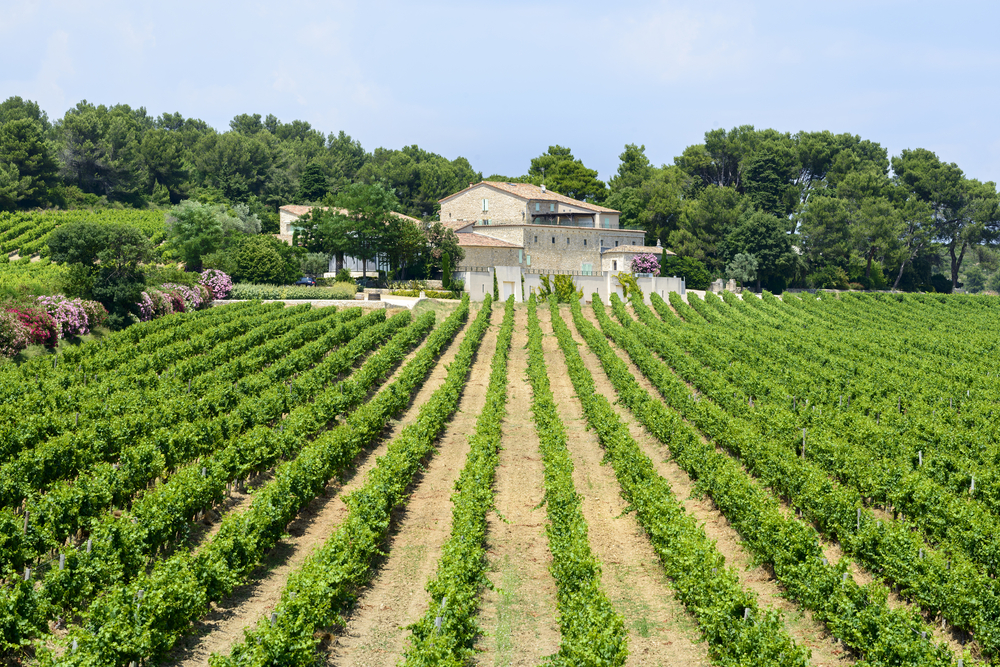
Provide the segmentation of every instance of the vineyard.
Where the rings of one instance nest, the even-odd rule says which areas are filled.
[[[136,227],[149,237],[154,246],[165,240],[165,217],[163,211],[149,210],[119,210],[101,211],[79,210],[49,210],[47,211],[9,213],[0,211],[0,255],[9,255],[14,253],[21,257],[28,257],[35,254],[45,257],[48,253],[47,241],[50,233],[60,225],[72,222],[94,222],[104,224],[125,223]]]
[[[1000,663],[1000,432],[993,417],[1000,408],[999,303],[989,297],[805,293],[740,297],[727,293],[586,303],[457,301],[426,310],[373,310],[247,302],[166,316],[0,369],[0,658],[11,665],[242,667],[326,665],[607,665],[944,666]],[[0,217],[0,241],[17,230]]]

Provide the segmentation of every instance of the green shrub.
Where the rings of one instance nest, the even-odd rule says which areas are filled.
[[[344,268],[340,268],[336,273],[335,281],[339,283],[350,283],[354,285],[355,281],[351,274],[350,270]]]
[[[559,303],[571,303],[574,301],[579,301],[583,296],[582,290],[577,290],[574,282],[571,276],[560,274],[554,276],[542,275],[540,277],[542,283],[540,294],[544,299],[554,294]]]
[[[827,266],[807,276],[807,281],[810,285],[818,289],[832,289],[845,290],[849,289],[849,279],[847,274],[842,268],[834,266]]]
[[[333,286],[328,289],[332,299],[354,299],[357,292],[357,286],[352,282],[341,282],[337,281]]]
[[[677,276],[685,278],[685,285],[687,289],[704,290],[708,289],[711,281],[711,277],[705,265],[699,260],[692,257],[675,256],[668,256],[666,263],[660,269],[660,276]]]
[[[933,287],[933,291],[939,293],[950,294],[953,290],[952,280],[940,273],[931,275],[931,286]]]

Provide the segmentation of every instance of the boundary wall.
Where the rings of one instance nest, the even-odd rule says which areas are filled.
[[[611,293],[624,299],[624,289],[620,284],[614,272],[595,272],[590,275],[567,272],[528,272],[518,266],[497,266],[493,267],[461,267],[454,272],[453,279],[465,281],[465,290],[473,301],[482,301],[487,293],[493,294],[493,277],[495,273],[502,300],[513,293],[516,302],[520,302],[533,293],[540,294],[542,287],[542,275],[571,275],[576,288],[583,291],[582,303],[590,303],[593,293],[597,292],[602,302],[609,305]],[[650,305],[650,293],[655,292],[665,299],[670,292],[675,292],[686,298],[686,280],[681,277],[665,277],[639,276],[637,281],[645,296],[644,301]]]

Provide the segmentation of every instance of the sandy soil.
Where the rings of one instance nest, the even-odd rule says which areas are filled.
[[[488,515],[487,552],[490,579],[495,589],[484,591],[478,622],[484,633],[476,647],[482,651],[477,658],[477,664],[504,667],[534,667],[546,656],[558,652],[560,636],[557,620],[556,587],[550,572],[551,558],[545,533],[545,508],[539,504],[543,501],[543,470],[537,435],[529,407],[532,393],[527,377],[527,311],[523,306],[515,310],[515,325],[508,371],[508,414],[503,424],[503,437],[495,483],[495,500],[497,512]]]
[[[331,646],[327,658],[327,664],[346,667],[393,664],[402,656],[410,633],[407,627],[425,613],[430,600],[424,585],[435,573],[443,544],[450,534],[452,514],[451,493],[469,452],[468,435],[474,433],[476,420],[485,402],[491,364],[504,311],[496,309],[492,313],[491,326],[483,340],[460,401],[458,411],[441,438],[436,453],[428,462],[404,510],[394,517],[395,529],[386,546],[388,556],[375,577],[363,593],[340,635]]]
[[[289,537],[279,542],[259,568],[252,574],[248,583],[237,588],[233,596],[212,607],[212,611],[195,624],[194,633],[180,640],[164,664],[184,667],[207,666],[211,652],[227,653],[232,645],[241,639],[243,627],[253,627],[258,619],[270,613],[277,603],[290,573],[301,566],[307,557],[325,541],[348,512],[341,497],[362,484],[368,470],[374,467],[378,456],[384,453],[389,440],[400,432],[406,424],[415,420],[419,408],[442,383],[447,372],[445,366],[454,358],[467,327],[453,340],[401,419],[393,422],[375,449],[361,454],[355,468],[347,472],[341,480],[331,480],[326,491],[306,507],[288,529]]]
[[[567,431],[569,449],[574,463],[574,484],[582,499],[582,509],[588,523],[591,548],[603,564],[602,586],[615,608],[624,617],[629,634],[629,657],[626,664],[637,666],[672,664],[708,665],[707,645],[700,643],[694,620],[673,597],[668,580],[643,530],[632,513],[622,515],[628,505],[620,496],[620,488],[610,465],[602,465],[603,451],[594,432],[587,429],[582,407],[571,384],[563,355],[554,336],[547,335],[543,341],[552,389],[559,413]],[[551,333],[550,315],[547,308],[538,310],[544,333]]]
[[[695,517],[729,564],[736,568],[743,586],[755,592],[761,605],[779,610],[784,614],[786,627],[790,635],[797,643],[810,649],[812,653],[812,663],[820,667],[851,664],[855,661],[839,645],[834,643],[823,625],[813,620],[810,612],[784,598],[781,588],[766,568],[753,565],[753,557],[744,547],[739,535],[708,497],[694,497],[694,484],[686,472],[668,458],[668,449],[644,430],[624,406],[614,405],[616,411],[629,426],[631,433],[647,455],[653,460],[659,474],[668,480],[688,513]],[[581,354],[594,379],[598,391],[613,401],[616,395],[597,358],[591,353],[577,333],[568,309],[563,316],[580,345]],[[629,360],[627,354],[609,341],[612,347],[644,388],[654,396],[658,392]],[[596,319],[590,309],[584,309],[587,319],[597,326]]]

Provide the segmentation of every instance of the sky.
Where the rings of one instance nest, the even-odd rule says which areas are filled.
[[[58,1],[0,0],[0,100],[16,95],[37,101],[54,121],[80,101],[145,107],[152,116],[171,111],[203,120],[222,132],[238,113],[273,114],[283,121],[304,120],[325,133],[345,131],[369,150],[415,144],[451,159],[463,155],[485,176],[526,174],[531,159],[558,143],[606,179],[616,172],[625,143],[642,144],[653,164],[671,164],[686,146],[702,142],[705,131],[747,124],[787,132],[826,130],[852,133],[881,144],[892,156],[907,148],[927,148],[978,180],[1000,181],[1000,136],[996,124],[1000,99],[1000,41],[996,37],[1000,3],[874,0],[813,3],[782,1],[644,1],[380,2],[285,0],[278,1],[141,3],[121,0]]]

